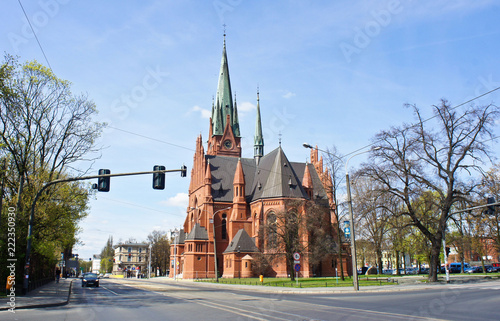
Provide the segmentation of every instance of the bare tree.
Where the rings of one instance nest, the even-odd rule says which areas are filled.
[[[292,200],[286,201],[282,210],[271,213],[267,215],[267,219],[263,226],[262,234],[264,235],[265,243],[264,255],[261,259],[261,268],[265,270],[266,265],[271,263],[279,258],[285,258],[287,270],[293,280],[295,279],[293,271],[294,263],[293,254],[297,252],[307,256],[312,265],[318,265],[326,256],[335,254],[337,246],[333,240],[332,230],[329,221],[329,207],[312,201]]]
[[[365,172],[379,183],[383,190],[404,203],[405,208],[402,214],[410,218],[412,224],[418,228],[431,243],[431,253],[429,281],[437,282],[437,268],[439,264],[439,255],[452,207],[458,201],[464,198],[467,191],[459,191],[464,185],[464,179],[473,171],[481,171],[482,157],[489,158],[490,150],[483,140],[493,138],[491,129],[498,114],[498,107],[491,105],[480,107],[471,106],[460,112],[443,99],[441,104],[433,106],[435,123],[431,123],[423,118],[418,108],[412,105],[417,121],[416,125],[408,125],[379,133],[375,138],[375,146],[381,147],[372,151],[372,161],[365,166]],[[437,194],[435,204],[437,211],[434,220],[424,220],[414,206],[413,200],[427,190]]]
[[[149,234],[147,238],[148,242],[152,245],[151,248],[151,265],[152,271],[159,270],[160,274],[165,275],[167,270],[169,266],[170,256],[170,240],[169,240],[166,232],[162,231],[155,230]]]
[[[327,193],[331,193],[333,201],[333,208],[331,209],[336,223],[334,226],[336,230],[336,234],[337,238],[336,241],[338,245],[338,260],[340,267],[340,272],[341,280],[344,281],[344,276],[342,254],[343,243],[342,240],[343,232],[341,228],[340,223],[343,217],[341,210],[342,208],[338,202],[337,195],[340,188],[342,182],[343,174],[342,169],[344,164],[342,160],[342,156],[337,150],[336,146],[332,146],[331,148],[327,149],[326,159],[330,169],[331,173],[331,181],[332,179],[331,191],[327,191]]]
[[[378,268],[378,273],[381,274],[383,269],[382,260],[382,253],[384,242],[386,235],[390,228],[389,222],[391,214],[387,207],[388,201],[388,195],[384,193],[380,193],[380,189],[373,185],[377,183],[369,178],[363,178],[362,176],[352,181],[354,198],[356,201],[354,204],[356,216],[358,217],[358,227],[356,229],[358,236],[372,243],[374,252],[376,257],[376,264]],[[357,173],[354,177],[358,176]]]

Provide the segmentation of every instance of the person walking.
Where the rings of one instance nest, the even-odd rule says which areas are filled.
[[[56,278],[56,283],[59,283],[60,275],[61,272],[59,268],[57,268],[56,271],[56,276],[55,274]]]

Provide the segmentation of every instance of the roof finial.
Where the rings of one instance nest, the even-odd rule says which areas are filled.
[[[225,23],[223,24],[224,32],[223,36],[225,37],[226,35],[226,24]]]
[[[281,148],[282,135],[280,130],[278,137],[279,135],[279,145]]]
[[[259,85],[257,85],[257,101],[259,101]]]

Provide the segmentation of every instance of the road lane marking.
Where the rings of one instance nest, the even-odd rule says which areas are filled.
[[[119,294],[107,288],[108,287],[101,286],[102,288],[108,291],[117,296],[119,296]]]
[[[331,306],[324,304],[301,302],[301,304],[306,304],[312,306],[316,310],[319,308],[325,312],[339,311],[352,312],[359,314],[375,314],[383,316],[394,317],[392,318],[407,320],[408,318],[412,318],[416,320],[424,320],[447,321],[443,319],[423,317],[412,315],[371,310],[352,308]],[[290,320],[272,316],[268,316],[264,314],[248,310],[236,308],[225,305],[217,307],[215,302],[205,298],[203,303],[199,298],[191,298],[180,296],[178,293],[174,295],[170,293],[158,292],[152,289],[148,289],[149,286],[147,286],[136,284],[123,284],[123,285],[153,292],[161,295],[196,303],[210,307],[227,311],[240,315],[238,312],[229,310],[229,309],[233,309],[255,314],[264,315],[264,317],[285,320]],[[285,312],[274,310],[267,310],[270,312],[285,314],[297,317],[298,316],[309,320],[310,318]],[[281,302],[286,302],[294,306],[295,302],[290,300],[283,300],[282,298]],[[254,319],[262,320],[261,318],[249,316],[245,314],[245,316]],[[231,294],[238,295],[237,293],[231,292]],[[182,292],[187,295],[188,295],[188,292]],[[235,301],[234,305],[237,305]]]

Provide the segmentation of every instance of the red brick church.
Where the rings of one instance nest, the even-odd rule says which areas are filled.
[[[331,181],[329,172],[323,170],[323,160],[318,158],[318,150],[311,150],[311,163],[290,162],[280,145],[269,153],[264,154],[264,138],[262,134],[259,93],[257,93],[256,127],[254,141],[254,158],[241,158],[241,139],[236,100],[233,101],[226,50],[225,38],[224,43],[217,92],[212,105],[212,115],[210,119],[207,147],[205,151],[201,135],[197,138],[189,190],[189,204],[183,228],[173,241],[171,247],[171,269],[170,276],[180,275],[184,278],[215,278],[215,265],[219,276],[226,278],[257,276],[252,267],[259,254],[265,254],[267,250],[263,234],[258,232],[273,214],[284,210],[286,203],[291,201],[302,203],[313,201],[327,207],[325,220],[332,237],[336,240],[336,220],[330,209],[336,208],[331,196]],[[318,264],[313,265],[308,262],[308,253],[302,253],[300,277],[323,276],[335,276],[335,270],[338,266],[338,254],[331,254]],[[286,277],[291,273],[284,256],[273,261],[267,276]],[[350,274],[350,256],[344,253],[342,261],[344,274]],[[308,242],[308,233],[299,235],[302,242]],[[348,253],[348,246],[342,244],[343,252]]]

